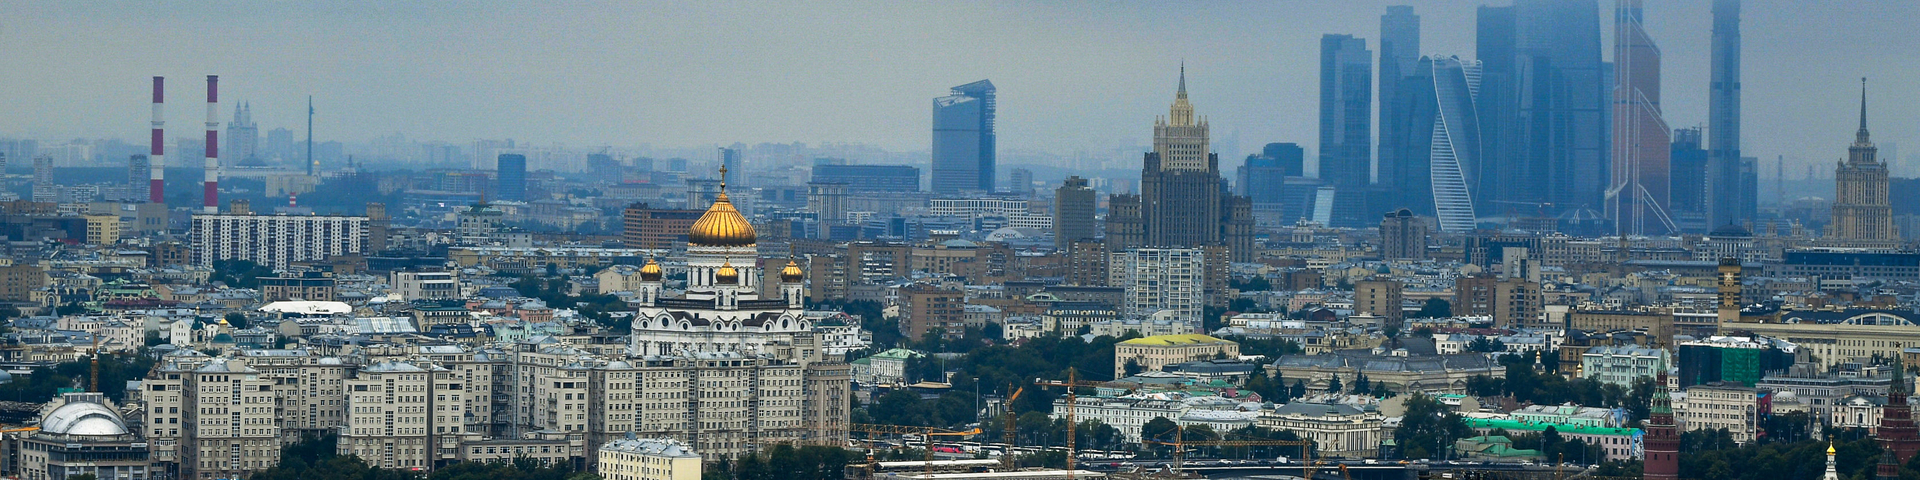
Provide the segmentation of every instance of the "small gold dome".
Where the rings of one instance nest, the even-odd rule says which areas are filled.
[[[735,268],[731,266],[730,262],[727,262],[715,272],[715,279],[717,284],[728,285],[737,285],[739,280],[739,273]]]
[[[699,246],[724,247],[742,247],[755,245],[757,241],[755,229],[732,205],[724,190],[718,194],[714,203],[692,226],[689,231],[689,244]]]
[[[663,276],[663,270],[659,264],[653,258],[649,258],[647,263],[639,269],[639,273],[643,281],[659,281]]]
[[[787,265],[780,273],[781,279],[784,282],[794,283],[799,282],[803,279],[804,274],[795,261],[790,259]]]

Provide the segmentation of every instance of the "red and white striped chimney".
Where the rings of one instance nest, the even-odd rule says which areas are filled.
[[[152,85],[152,117],[151,122],[149,203],[164,203],[164,182],[165,146],[163,105],[164,101],[164,88],[163,77],[154,75]]]
[[[217,75],[207,75],[207,113],[205,143],[205,166],[203,212],[209,214],[218,214],[218,196],[217,192],[219,177],[218,142],[218,114]]]

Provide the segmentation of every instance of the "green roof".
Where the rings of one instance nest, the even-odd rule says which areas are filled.
[[[1481,429],[1503,429],[1509,431],[1526,431],[1539,432],[1551,427],[1561,434],[1574,433],[1586,435],[1639,436],[1643,433],[1640,429],[1632,428],[1620,428],[1594,427],[1581,425],[1548,423],[1542,422],[1528,422],[1516,420],[1509,420],[1466,418],[1465,421],[1470,428]]]

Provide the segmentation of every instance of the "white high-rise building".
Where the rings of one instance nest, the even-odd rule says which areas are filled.
[[[362,254],[366,243],[368,216],[318,216],[254,215],[228,213],[224,214],[199,214],[193,216],[190,231],[194,265],[211,266],[215,260],[246,260],[274,268],[286,268],[294,262],[320,260],[333,256]]]
[[[1127,317],[1142,318],[1154,316],[1159,312],[1166,311],[1164,319],[1177,319],[1192,325],[1200,325],[1205,301],[1203,289],[1205,269],[1205,257],[1201,248],[1139,248],[1111,253],[1109,265],[1109,285],[1125,288],[1125,299],[1121,309]]]

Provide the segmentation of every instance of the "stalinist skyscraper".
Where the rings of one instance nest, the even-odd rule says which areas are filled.
[[[1206,119],[1197,117],[1187,94],[1183,66],[1176,96],[1168,116],[1157,120],[1154,127],[1154,150],[1144,155],[1139,195],[1114,195],[1111,200],[1107,244],[1116,250],[1134,247],[1197,247],[1225,245],[1235,261],[1252,261],[1251,204],[1245,197],[1226,196],[1216,154],[1210,152],[1209,129]],[[1136,210],[1137,218],[1115,218],[1133,215]]]
[[[1836,194],[1832,209],[1832,222],[1826,231],[1828,239],[1844,246],[1891,246],[1900,239],[1893,224],[1889,198],[1889,172],[1886,164],[1877,159],[1877,147],[1870,141],[1866,121],[1866,104],[1865,81],[1863,78],[1859,126],[1854,144],[1850,145],[1848,159],[1838,164],[1836,170]]]

